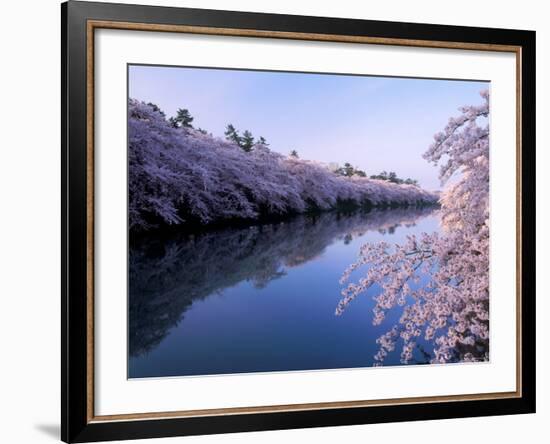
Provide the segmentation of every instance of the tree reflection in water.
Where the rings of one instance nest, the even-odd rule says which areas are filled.
[[[355,237],[370,231],[392,234],[398,226],[412,226],[419,219],[434,213],[434,207],[419,208],[404,208],[347,214],[328,212],[316,215],[301,215],[284,222],[239,228],[231,228],[198,234],[181,234],[166,238],[142,238],[132,244],[129,256],[129,352],[132,357],[139,356],[155,348],[173,327],[181,321],[185,312],[195,300],[203,299],[245,280],[260,288],[285,275],[285,269],[303,264],[321,255],[327,247],[337,240],[343,240],[346,245]]]

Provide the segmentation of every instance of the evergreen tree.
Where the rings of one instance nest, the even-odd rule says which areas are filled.
[[[224,133],[226,137],[226,139],[238,145],[239,146],[241,146],[241,137],[240,137],[238,132],[232,124],[228,124]]]
[[[251,132],[247,130],[245,130],[241,139],[241,143],[240,145],[242,149],[246,152],[250,152],[251,151],[254,144],[254,138]]]
[[[147,105],[151,107],[154,110],[152,111],[158,112],[164,117],[165,117],[165,113],[161,110],[159,106],[151,102],[148,102]]]
[[[399,184],[405,184],[418,186],[418,181],[410,178],[404,179],[399,178],[396,173],[392,171],[390,172],[383,171],[379,174],[370,176],[371,179],[375,179],[384,180],[394,183]],[[356,173],[357,175],[357,170]]]
[[[266,140],[263,136],[260,136],[257,143],[261,145],[263,145],[267,147],[269,146],[269,145]]]
[[[181,108],[177,110],[177,114],[175,118],[173,119],[177,126],[178,127],[183,127],[192,128],[191,122],[194,120],[189,111],[189,110]]]
[[[352,165],[348,162],[344,163],[343,172],[346,177],[351,177],[354,173],[354,169]]]
[[[388,175],[386,171],[382,171],[380,174],[376,175],[371,175],[370,178],[373,179],[384,180],[388,180]]]

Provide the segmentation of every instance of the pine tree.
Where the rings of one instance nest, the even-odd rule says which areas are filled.
[[[165,113],[161,110],[159,106],[151,102],[148,102],[147,105],[151,107],[154,110],[152,111],[158,112],[164,117],[165,117]]]
[[[345,176],[350,177],[354,174],[354,169],[352,165],[348,162],[347,161],[344,165],[343,170]]]
[[[183,127],[192,128],[191,122],[195,119],[191,116],[191,115],[188,109],[181,109],[181,108],[177,110],[177,114],[175,118],[174,119],[175,122],[178,127]]]
[[[254,144],[254,138],[251,132],[247,130],[245,130],[241,139],[241,143],[240,145],[242,149],[246,152],[250,152],[251,151]]]
[[[241,137],[240,137],[238,132],[232,124],[228,124],[224,133],[226,137],[226,139],[238,145],[239,146],[241,146]]]

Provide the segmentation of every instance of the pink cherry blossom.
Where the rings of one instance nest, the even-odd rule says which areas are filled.
[[[462,107],[460,117],[451,118],[444,130],[434,136],[434,142],[423,157],[440,167],[440,178],[446,186],[440,198],[442,232],[409,237],[403,245],[390,245],[384,242],[362,245],[357,261],[344,272],[341,283],[349,282],[342,291],[342,296],[335,313],[340,315],[354,299],[377,283],[381,289],[374,310],[373,323],[377,325],[383,322],[387,311],[398,306],[403,306],[399,322],[377,340],[380,348],[375,357],[376,365],[381,365],[388,353],[394,350],[398,341],[402,341],[401,362],[411,362],[419,336],[435,344],[431,363],[489,360],[489,94],[485,90],[481,95],[484,100],[483,105]],[[359,269],[367,269],[357,283],[350,282],[351,273]],[[422,275],[430,275],[428,282],[420,285]]]
[[[236,144],[187,127],[173,128],[159,110],[150,105],[129,99],[129,223],[131,229],[143,230],[160,225],[178,225],[193,219],[203,225],[233,219],[257,219],[262,216],[281,216],[315,210],[328,210],[346,202],[361,206],[412,205],[436,203],[440,195],[422,189],[416,185],[401,184],[355,176],[349,178],[337,175],[322,163],[279,154],[257,143],[250,152],[245,152]]]

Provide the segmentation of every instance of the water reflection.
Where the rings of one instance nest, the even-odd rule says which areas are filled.
[[[238,229],[234,228],[194,235],[180,235],[166,239],[142,238],[131,247],[129,261],[129,352],[131,357],[139,357],[155,349],[163,340],[171,329],[183,321],[184,314],[193,303],[245,281],[260,289],[285,276],[289,269],[302,265],[322,255],[329,246],[338,240],[347,245],[370,230],[382,234],[392,235],[398,226],[411,227],[420,219],[433,213],[434,208],[408,208],[388,210],[374,210],[368,213],[360,212],[350,214],[328,213],[312,216],[300,216],[285,222],[247,227]]]

